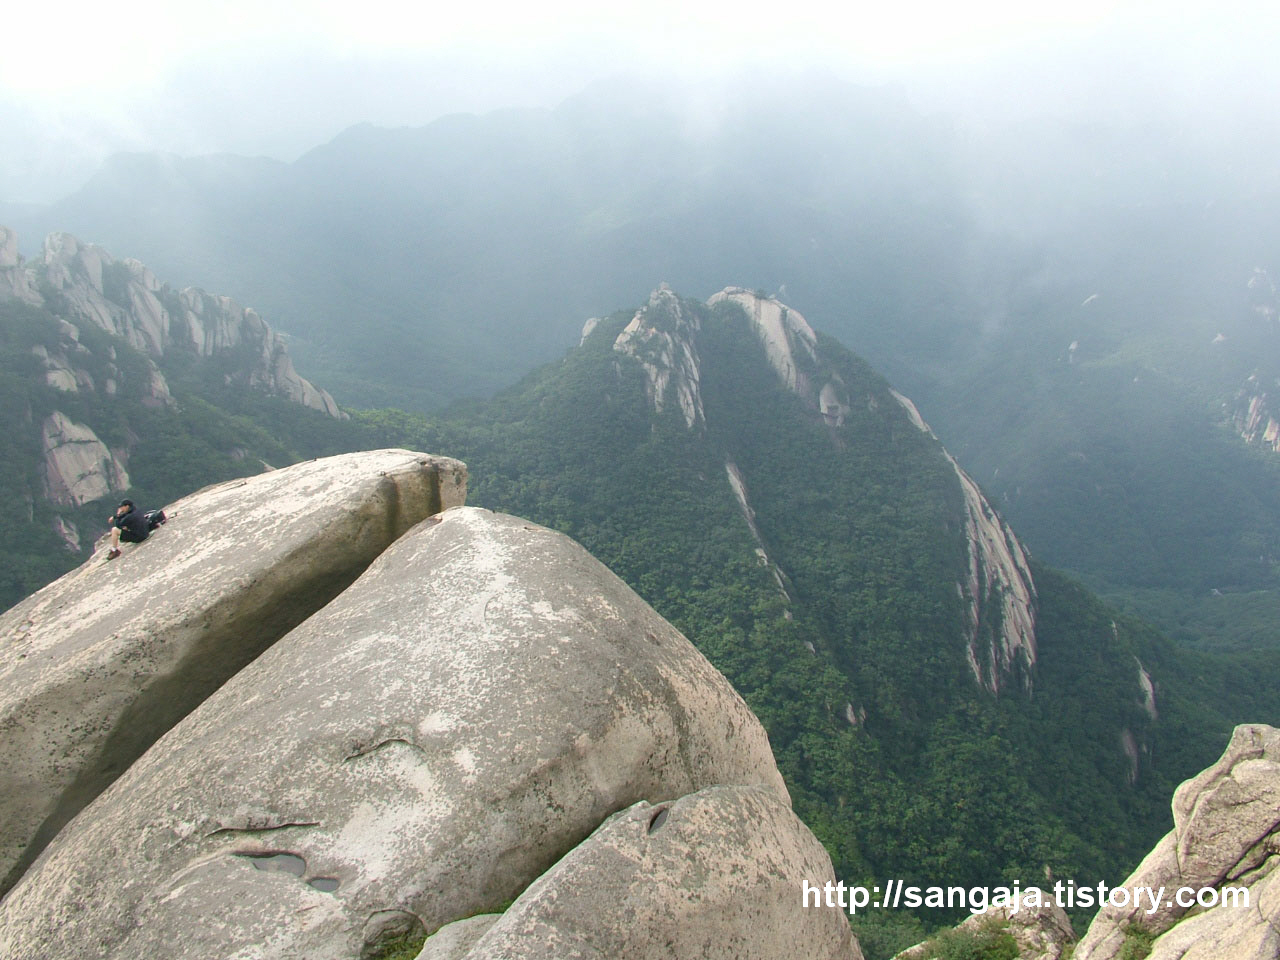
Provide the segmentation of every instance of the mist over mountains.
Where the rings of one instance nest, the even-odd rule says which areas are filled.
[[[639,308],[588,321],[576,348],[489,400],[460,403],[429,416],[392,409],[339,412],[323,391],[296,377],[277,336],[250,310],[197,290],[174,291],[143,266],[61,234],[49,237],[40,262],[6,270],[4,386],[26,406],[10,452],[10,489],[31,507],[9,530],[27,549],[19,564],[46,564],[69,521],[87,532],[120,492],[157,497],[306,457],[391,444],[446,451],[468,462],[472,502],[543,523],[579,539],[694,641],[762,719],[797,811],[825,844],[840,875],[869,883],[890,875],[976,884],[1054,876],[1113,878],[1128,869],[1166,826],[1165,799],[1178,781],[1211,760],[1233,722],[1274,713],[1280,689],[1271,650],[1209,654],[1181,649],[1028,555],[994,505],[940,444],[909,399],[792,308],[759,292],[731,287],[701,303],[660,286]],[[128,462],[132,480],[113,474],[72,504],[57,500],[33,439],[48,410],[66,411],[116,445],[105,453]],[[923,935],[918,918],[885,916],[857,927],[870,956],[882,957]]]
[[[642,299],[658,280],[703,296],[728,284],[777,292],[867,359],[915,399],[931,424],[1006,512],[1037,556],[1070,569],[1189,639],[1234,643],[1267,638],[1280,554],[1280,498],[1265,441],[1277,375],[1275,277],[1280,274],[1280,181],[1266,149],[1274,128],[1244,106],[1193,127],[1174,113],[1121,97],[1089,121],[1012,110],[1009,115],[922,113],[899,87],[862,88],[816,72],[758,76],[696,85],[601,81],[556,107],[446,117],[423,127],[356,126],[290,164],[238,156],[117,155],[80,191],[51,206],[11,214],[23,238],[63,228],[143,260],[172,281],[234,292],[287,333],[301,369],[347,405],[436,409],[459,397],[487,395],[573,344],[582,320]]]

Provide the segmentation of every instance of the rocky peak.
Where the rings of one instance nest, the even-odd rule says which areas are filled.
[[[679,298],[666,283],[660,285],[615,341],[614,349],[640,360],[647,377],[647,394],[658,411],[673,400],[680,406],[690,430],[705,423],[700,387],[700,361],[697,348],[698,318],[684,307]],[[739,305],[747,317],[782,385],[805,400],[831,425],[841,426],[849,410],[847,389],[838,374],[826,368],[818,352],[816,334],[802,315],[774,298],[732,286],[710,297],[708,307],[725,301]],[[583,331],[583,340],[596,325],[589,320]]]
[[[690,429],[705,425],[705,419],[700,389],[700,362],[696,347],[696,335],[699,329],[699,320],[684,308],[678,296],[664,283],[659,286],[615,340],[614,349],[638,360],[646,373],[646,394],[660,413],[672,398],[678,404]]]
[[[708,299],[708,306],[724,301],[737,303],[743,308],[764,348],[771,364],[784,384],[792,391],[802,395],[810,392],[804,370],[812,369],[817,360],[816,334],[800,313],[786,306],[774,298],[740,288],[730,286]]]
[[[995,694],[1015,675],[1029,689],[1036,656],[1035,623],[1036,592],[1024,548],[975,483],[944,448],[963,494],[968,552],[968,575],[955,586],[966,607],[966,642],[970,667],[978,682]],[[804,401],[826,424],[842,427],[850,410],[849,391],[833,364],[822,356],[815,333],[802,314],[772,297],[738,287],[728,287],[707,300],[709,307],[724,302],[740,306],[781,384]],[[614,350],[637,358],[645,370],[648,397],[659,412],[674,398],[681,407],[690,430],[706,423],[701,396],[698,345],[699,322],[665,283],[655,291],[614,342]],[[762,561],[769,564],[785,596],[785,574],[773,566],[758,532],[740,473],[731,461],[726,467],[732,488],[759,548]],[[936,437],[908,397],[892,392],[914,425],[936,441]]]
[[[173,295],[144,264],[134,259],[117,260],[102,248],[62,232],[50,234],[44,242],[39,268],[23,268],[17,256],[14,232],[0,226],[0,298],[18,298],[68,315],[67,319],[84,320],[129,343],[152,361],[152,399],[168,403],[168,388],[156,363],[174,350],[187,350],[208,358],[236,349],[247,365],[239,374],[246,386],[273,393],[337,418],[344,416],[331,396],[296,373],[284,341],[256,312],[227,297],[214,296],[194,287]],[[59,389],[69,389],[74,379],[85,385],[66,357],[52,357],[46,366],[52,373],[64,369],[71,374],[54,373]],[[59,296],[61,304],[47,304],[37,291],[41,279]]]
[[[16,299],[35,304],[40,302],[40,298],[31,285],[18,250],[16,232],[0,224],[0,299]]]
[[[737,303],[743,309],[764,349],[767,357],[782,383],[792,392],[809,402],[832,425],[841,426],[849,410],[847,391],[843,382],[834,371],[824,372],[817,346],[816,334],[803,315],[772,297],[737,287],[729,287],[709,298],[708,306],[723,302]]]

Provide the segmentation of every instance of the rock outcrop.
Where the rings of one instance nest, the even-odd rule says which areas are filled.
[[[676,631],[597,561],[566,537],[512,517],[462,507],[425,522],[395,543],[335,600],[268,649],[169,732],[59,835],[0,906],[0,954],[8,958],[129,958],[167,955],[180,942],[184,958],[349,958],[372,955],[387,938],[426,932],[515,898],[613,813],[645,799],[660,804],[719,784],[758,786],[760,798],[747,801],[762,826],[786,819],[788,799],[762,727],[722,676]],[[317,489],[310,499],[272,500],[275,509],[298,509],[319,500],[333,513],[330,493]],[[830,876],[814,844],[803,867]],[[704,837],[730,828],[707,812],[705,818]],[[754,854],[775,831],[771,826],[748,849]],[[684,814],[671,814],[671,832],[683,831]],[[791,892],[794,920],[801,911],[798,885]],[[131,586],[128,601],[154,593]],[[335,531],[329,546],[347,546]]]
[[[80,331],[75,325],[61,318],[56,318],[57,341],[48,345],[38,344],[31,349],[43,368],[46,385],[66,393],[82,393],[114,396],[124,391],[138,398],[143,405],[151,407],[169,407],[174,403],[166,381],[153,359],[143,358],[142,370],[134,370],[127,374],[118,364],[116,350],[112,346],[104,357],[94,357],[91,351],[81,343]]]
[[[172,520],[141,545],[124,545],[123,557],[108,562],[104,551],[0,616],[0,801],[0,890],[9,888],[44,845],[153,742],[264,649],[346,587],[399,536],[422,519],[464,502],[466,473],[460,462],[397,449],[318,460],[205,489],[168,507]]]
[[[649,400],[660,413],[672,393],[690,430],[706,424],[700,388],[700,364],[696,347],[696,337],[700,321],[685,310],[680,299],[663,283],[651,296],[615,340],[614,350],[638,359],[646,375],[646,389]],[[590,331],[584,326],[584,341]]]
[[[237,366],[229,381],[281,396],[334,417],[344,416],[331,396],[296,373],[282,337],[270,328],[257,313],[226,297],[213,296],[193,287],[174,294],[162,285],[148,268],[134,259],[116,260],[106,250],[62,232],[47,236],[38,266],[23,266],[18,258],[14,233],[0,226],[0,298],[16,298],[90,324],[121,338],[149,358],[150,395],[158,402],[169,402],[169,389],[156,363],[173,351],[189,351],[206,358],[234,353]],[[88,389],[114,393],[112,378],[97,384],[78,362],[74,348],[44,354],[50,384],[64,390]],[[57,302],[47,302],[39,291],[43,280]]]
[[[954,458],[944,450],[964,493],[969,565],[968,580],[956,586],[968,609],[968,660],[975,677],[992,692],[997,692],[1008,677],[1019,677],[1028,688],[1037,655],[1035,634],[1036,590],[1024,549],[1013,532]],[[917,429],[937,439],[910,399],[894,390],[893,394]]]
[[[1077,940],[1070,921],[1064,910],[1055,902],[1051,893],[1040,891],[1032,898],[1033,887],[1022,890],[1017,908],[1008,903],[993,907],[984,913],[971,916],[958,925],[957,930],[976,933],[988,924],[995,924],[1006,930],[1013,939],[1018,949],[1018,960],[1060,960]],[[940,951],[931,948],[931,942],[927,941],[896,955],[892,960],[937,960]]]
[[[181,329],[185,340],[200,356],[211,357],[234,351],[243,359],[248,358],[250,362],[243,376],[248,386],[279,395],[304,406],[322,411],[334,418],[346,417],[329,394],[300,376],[294,368],[283,339],[251,308],[244,308],[229,297],[213,296],[195,288],[186,288],[178,295],[182,310],[170,321],[171,330]]]
[[[839,375],[822,363],[817,347],[817,335],[801,314],[774,298],[740,288],[729,287],[710,297],[707,305],[730,301],[742,308],[748,319],[781,383],[816,409],[826,422],[834,426],[842,425],[849,410],[847,391]]]
[[[1149,960],[1271,960],[1280,955],[1280,730],[1264,725],[1238,726],[1220,761],[1176,789],[1173,801],[1174,826],[1124,883],[1128,899],[1137,888],[1164,892],[1155,911],[1145,897],[1141,904],[1105,905],[1096,916],[1074,954],[1074,960],[1115,960],[1126,955],[1126,942],[1138,935],[1147,940],[1154,934]],[[1204,905],[1194,903],[1197,891],[1217,891],[1203,897]],[[1192,892],[1180,894],[1186,906],[1178,903],[1180,887]]]
[[[18,299],[31,304],[39,304],[41,299],[32,286],[19,253],[16,233],[10,229],[0,225],[0,299]]]
[[[419,958],[463,957],[470,960],[498,957],[545,960],[567,957],[623,957],[633,960],[695,959],[746,960],[800,956],[814,960],[862,960],[843,911],[800,906],[803,885],[831,875],[830,859],[823,847],[776,794],[756,788],[715,786],[667,804],[640,803],[613,816],[524,892],[502,916],[479,931],[472,925],[465,933],[481,933],[469,950],[459,951],[460,934],[447,927],[428,940]]]
[[[1273,406],[1268,389],[1258,374],[1249,377],[1228,408],[1228,414],[1235,429],[1246,443],[1265,447],[1274,452],[1280,452],[1280,423],[1273,412]]]
[[[72,421],[57,410],[43,422],[41,436],[44,455],[43,469],[46,495],[52,503],[62,506],[79,506],[105,496],[109,493],[128,489],[130,481],[126,468],[124,452],[112,452],[89,427]]]
[[[943,449],[963,493],[965,530],[968,543],[968,569],[955,586],[966,607],[965,637],[970,668],[976,680],[994,694],[1010,683],[1029,689],[1036,658],[1036,590],[1024,548],[963,468]],[[777,299],[732,286],[708,298],[708,307],[728,302],[740,307],[781,385],[802,399],[815,416],[832,428],[843,427],[851,411],[849,391],[836,366],[818,350],[818,336],[802,315]],[[645,373],[648,398],[658,412],[674,400],[679,406],[689,429],[701,429],[705,424],[698,343],[700,324],[698,319],[664,283],[615,340],[614,350],[639,360]],[[755,522],[741,470],[730,460],[725,464],[729,482],[761,555],[787,599],[786,573],[773,563]],[[917,429],[938,440],[911,401],[897,391],[890,391]]]

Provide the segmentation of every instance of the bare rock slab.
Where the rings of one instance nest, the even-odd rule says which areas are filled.
[[[790,804],[762,727],[728,683],[685,638],[580,546],[563,536],[516,518],[460,507],[423,523],[380,556],[342,595],[241,671],[155,745],[60,835],[0,906],[0,954],[10,959],[164,957],[179,943],[185,958],[351,958],[377,955],[381,941],[416,930],[421,934],[510,901],[612,813],[644,799],[660,803],[717,784],[757,785]]]
[[[423,519],[466,500],[466,468],[460,461],[402,450],[381,450],[323,459],[205,489],[166,508],[175,518],[140,545],[125,544],[122,557],[107,562],[104,551],[0,616],[0,831],[0,893],[11,887],[45,843],[160,736],[269,645],[339,593],[399,536]]]
[[[720,786],[662,804],[640,803],[613,816],[534,884],[461,955],[438,951],[433,940],[453,937],[453,924],[427,940],[420,958],[462,957],[466,960],[668,960],[673,957],[703,960],[863,960],[843,911],[803,906],[802,889],[806,882],[821,886],[834,879],[831,862],[822,845],[776,794],[756,788]]]

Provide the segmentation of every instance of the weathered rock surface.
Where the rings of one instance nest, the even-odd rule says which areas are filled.
[[[862,960],[842,910],[802,905],[804,883],[824,884],[834,879],[830,858],[815,837],[776,794],[756,788],[720,786],[664,804],[639,803],[615,815],[537,881],[463,955],[467,960],[581,958],[745,960],[802,956],[814,960]],[[426,957],[448,956],[431,950],[434,937],[427,940]]]
[[[784,385],[792,392],[807,398],[812,396],[814,388],[809,375],[817,363],[816,334],[802,315],[773,298],[740,288],[729,287],[708,298],[708,306],[724,301],[737,303],[746,313],[771,365]]]
[[[953,457],[944,450],[964,496],[964,520],[968,544],[968,568],[955,585],[966,606],[967,659],[975,679],[993,693],[1011,682],[1029,688],[1036,659],[1036,590],[1025,551],[1012,531]],[[772,297],[731,286],[708,298],[709,307],[728,302],[741,308],[780,383],[799,398],[829,427],[843,427],[851,410],[849,390],[835,365],[819,350],[817,334],[801,314]],[[648,399],[660,413],[668,403],[677,402],[691,431],[705,426],[698,342],[700,327],[697,316],[684,308],[680,300],[664,283],[615,340],[614,350],[638,359],[645,373]],[[732,461],[725,463],[729,481],[747,523],[784,596],[788,594],[785,573],[772,561],[756,527],[741,470]],[[911,401],[897,391],[890,391],[917,429],[938,440]]]
[[[15,234],[0,226],[0,298],[17,298],[33,304],[48,306],[36,287],[41,276],[63,301],[59,307],[74,319],[85,320],[124,340],[150,358],[150,396],[157,401],[170,403],[168,387],[154,362],[175,349],[191,351],[204,358],[235,351],[238,367],[232,376],[239,384],[281,396],[334,417],[344,416],[331,396],[296,373],[282,337],[270,328],[257,313],[226,297],[213,296],[193,287],[175,294],[166,290],[150,270],[134,259],[116,260],[106,250],[65,233],[52,233],[46,238],[39,267],[24,267],[18,259]],[[76,354],[66,351],[45,357],[50,384],[64,390],[87,389],[112,393],[114,382],[95,383],[85,370],[76,367]]]
[[[18,249],[16,232],[0,224],[0,298],[13,298],[34,304],[39,303],[41,299],[32,287],[29,279],[24,269]]]
[[[945,453],[964,492],[969,563],[968,582],[956,585],[968,608],[968,661],[976,679],[995,693],[1010,676],[1019,677],[1028,688],[1037,655],[1035,631],[1036,590],[1024,549],[1013,532],[950,453]],[[937,439],[910,399],[894,390],[893,394],[918,429]],[[995,624],[994,634],[988,638],[983,631],[983,624]]]
[[[296,372],[283,339],[252,309],[242,307],[229,297],[212,296],[195,287],[182,290],[179,299],[184,309],[170,323],[175,335],[182,328],[186,341],[202,356],[210,357],[237,349],[241,357],[253,357],[245,375],[248,386],[283,396],[304,406],[322,411],[335,418],[345,417],[327,391],[316,387]]]
[[[74,422],[59,411],[55,411],[42,423],[43,466],[46,493],[50,501],[61,506],[79,506],[113,492],[128,489],[130,482],[123,454],[111,451],[88,426]]]
[[[429,937],[415,960],[462,960],[475,944],[494,923],[501,919],[502,914],[482,914],[445,925]]]
[[[122,558],[106,561],[105,551],[0,616],[0,840],[0,877],[6,890],[51,837],[161,735],[261,651],[351,583],[386,547],[418,521],[464,501],[466,474],[461,462],[400,450],[385,450],[330,458],[208,488],[167,508],[174,518],[139,546],[125,544]]]
[[[1026,902],[1033,887],[1022,890],[1022,899],[1016,910],[1011,903],[994,906],[984,913],[971,916],[958,925],[959,930],[976,931],[986,924],[1002,924],[1017,944],[1019,960],[1059,960],[1077,940],[1066,912],[1054,901],[1051,893],[1040,891],[1039,904],[1028,906]],[[936,960],[937,954],[927,941],[896,955],[892,960]]]
[[[658,412],[662,411],[672,393],[690,430],[706,425],[700,386],[700,365],[695,340],[699,325],[697,317],[686,312],[679,299],[665,283],[650,295],[645,307],[641,308],[615,340],[614,350],[638,359],[645,373],[647,397]],[[584,325],[584,341],[589,332]]]
[[[1249,960],[1280,957],[1280,794],[1280,730],[1264,725],[1237,726],[1222,759],[1178,788],[1173,799],[1174,826],[1124,883],[1125,888],[1166,889],[1162,906],[1151,914],[1147,902],[1137,907],[1104,907],[1095,917],[1075,954],[1075,960],[1111,960],[1120,956],[1130,924],[1158,934],[1149,957],[1155,960],[1182,958],[1201,960]],[[1230,900],[1208,909],[1178,905],[1174,892],[1179,888],[1244,887],[1249,889],[1249,907],[1233,906]]]
[[[566,537],[514,518],[463,507],[419,526],[389,549],[344,594],[248,665],[156,744],[56,840],[0,906],[0,955],[10,958],[164,957],[180,942],[184,958],[354,958],[390,934],[433,931],[446,923],[496,907],[518,894],[615,811],[644,799],[659,803],[717,784],[757,785],[788,802],[762,727],[724,678],[677,632],[595,559]]]

